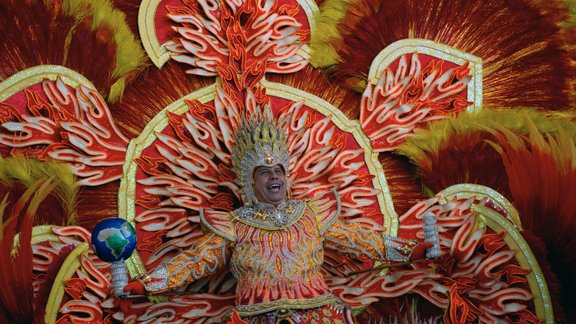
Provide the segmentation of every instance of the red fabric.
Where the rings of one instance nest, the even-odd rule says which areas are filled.
[[[254,324],[277,323],[297,323],[301,324],[322,323],[337,323],[354,324],[355,322],[350,310],[340,305],[326,305],[321,307],[305,310],[291,310],[289,316],[280,318],[276,316],[274,312],[262,314],[255,316],[244,318],[245,321],[239,322],[226,322],[229,323],[249,323]]]
[[[125,286],[124,291],[134,295],[144,295],[146,292],[145,287],[143,283],[139,281],[132,281]]]
[[[424,259],[426,255],[426,250],[432,247],[435,244],[428,242],[423,242],[418,244],[414,247],[414,248],[410,257],[410,261],[418,260],[420,259]]]

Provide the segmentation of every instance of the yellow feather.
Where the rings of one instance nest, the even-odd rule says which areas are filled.
[[[335,49],[330,43],[342,38],[337,28],[338,24],[346,13],[348,4],[353,0],[327,0],[320,6],[320,12],[316,15],[317,27],[316,32],[311,35],[311,42],[310,46],[311,50],[311,65],[315,67],[321,67],[333,65],[339,62],[339,57]]]
[[[6,208],[8,204],[7,198],[8,200],[8,194],[6,194],[0,204],[0,241],[3,240],[4,228],[4,216]]]
[[[53,185],[46,188],[50,190],[46,194],[54,191],[54,193],[64,208],[68,215],[67,224],[73,224],[75,221],[75,211],[78,186],[76,179],[68,165],[55,162],[43,162],[36,160],[18,157],[4,158],[0,158],[0,181],[10,187],[17,183],[21,183],[27,186],[34,186],[40,179],[52,179]]]
[[[570,119],[567,112],[559,113],[550,112],[544,113],[527,109],[505,109],[501,110],[495,109],[483,109],[479,111],[467,113],[431,124],[428,130],[423,131],[408,139],[398,148],[399,152],[410,157],[418,164],[426,159],[426,152],[437,152],[442,143],[446,143],[454,136],[460,136],[477,131],[494,132],[498,131],[502,132],[507,131],[517,134],[528,135],[535,130],[543,134],[565,132],[570,139],[576,139],[576,125]]]
[[[565,28],[569,28],[575,26],[576,26],[576,0],[565,0],[565,3],[569,11],[570,15],[569,19],[565,22],[561,24],[561,27]]]
[[[112,77],[119,78],[110,90],[108,101],[113,102],[120,99],[124,90],[125,78],[132,73],[134,73],[144,67],[147,60],[147,57],[140,43],[130,29],[126,21],[125,14],[119,10],[115,9],[109,0],[102,0],[98,1],[90,0],[65,0],[62,6],[65,12],[73,16],[78,20],[82,20],[89,14],[91,14],[93,30],[104,24],[114,32],[114,41],[116,45],[116,60],[115,69],[112,73]]]
[[[108,100],[111,102],[115,102],[119,101],[122,97],[126,84],[126,80],[123,76],[122,78],[118,79],[112,86],[109,93]]]

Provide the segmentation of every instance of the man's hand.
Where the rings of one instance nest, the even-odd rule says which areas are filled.
[[[137,280],[129,282],[124,288],[124,292],[128,292],[132,295],[143,295],[147,292],[143,283]]]
[[[413,250],[409,260],[410,262],[413,261],[425,258],[426,254],[426,250],[434,246],[434,244],[430,242],[423,242],[416,245]]]

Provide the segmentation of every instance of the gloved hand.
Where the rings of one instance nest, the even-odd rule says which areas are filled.
[[[413,248],[409,261],[413,261],[425,258],[426,254],[426,250],[430,248],[435,245],[431,242],[422,242],[418,244]]]
[[[142,295],[146,294],[146,290],[144,284],[140,281],[136,280],[129,282],[124,288],[124,292],[128,292],[132,295]]]

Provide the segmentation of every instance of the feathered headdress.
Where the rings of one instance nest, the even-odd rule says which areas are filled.
[[[261,117],[257,116],[250,120],[244,120],[243,125],[236,133],[235,144],[232,154],[233,166],[233,170],[237,176],[235,182],[242,187],[242,199],[245,204],[252,204],[258,201],[254,194],[253,185],[253,172],[259,166],[265,166],[270,167],[280,164],[283,168],[287,178],[289,175],[289,169],[290,157],[287,145],[287,135],[284,129],[281,128],[272,115],[271,109],[267,108]]]

